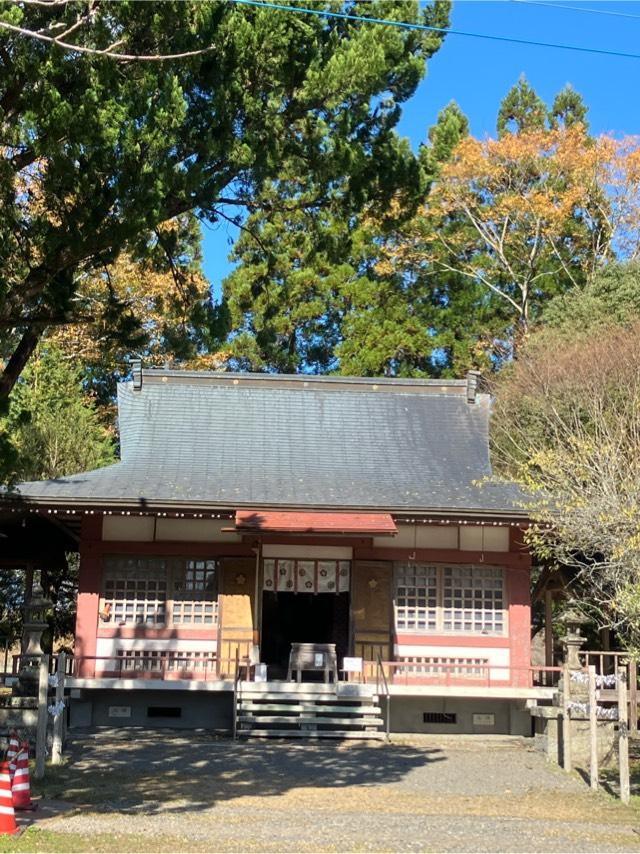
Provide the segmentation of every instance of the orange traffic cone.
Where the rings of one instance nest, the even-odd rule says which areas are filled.
[[[15,834],[20,832],[20,829],[16,823],[11,790],[11,784],[8,761],[4,761],[0,763],[0,835],[7,834]]]
[[[12,777],[11,787],[13,802],[13,806],[15,810],[36,810],[36,805],[31,801],[30,790],[30,782],[28,752],[29,748],[28,742],[24,741],[22,744],[16,760],[16,769]]]

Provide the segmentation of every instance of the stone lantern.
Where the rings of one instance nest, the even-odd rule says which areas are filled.
[[[581,670],[582,666],[579,656],[580,651],[586,640],[582,633],[583,628],[590,622],[588,618],[573,605],[572,604],[563,616],[562,621],[566,628],[566,633],[563,644],[565,662],[567,663],[569,670]]]
[[[13,689],[13,693],[20,696],[36,696],[38,688],[39,668],[40,658],[43,654],[41,643],[43,633],[48,627],[47,614],[51,607],[51,603],[45,596],[38,576],[35,577],[31,593],[24,606],[23,631],[21,649],[20,667],[17,682]]]

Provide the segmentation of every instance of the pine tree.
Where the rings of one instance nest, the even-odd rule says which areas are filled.
[[[563,128],[569,128],[579,123],[587,130],[590,128],[586,117],[588,112],[588,108],[584,102],[581,95],[574,90],[571,84],[567,84],[556,96],[551,109],[548,115],[549,124],[552,129]]]
[[[448,160],[456,146],[469,132],[469,120],[455,101],[451,101],[438,115],[436,123],[428,131],[429,144],[423,144],[420,148],[420,156],[426,171],[428,175],[437,175],[440,165]]]
[[[516,85],[507,93],[500,106],[497,121],[497,128],[498,136],[501,137],[508,133],[519,133],[543,129],[547,119],[547,108],[523,75],[522,75]]]
[[[233,367],[256,370],[336,372],[363,375],[448,375],[474,365],[473,349],[486,313],[480,304],[485,294],[461,277],[443,274],[435,279],[424,270],[420,259],[393,264],[394,246],[401,223],[412,215],[418,190],[422,204],[441,166],[468,131],[468,121],[455,102],[443,109],[420,151],[418,171],[404,141],[397,140],[398,149],[406,151],[404,184],[413,185],[414,193],[398,193],[389,207],[379,207],[373,199],[358,217],[346,217],[338,210],[293,209],[285,201],[294,196],[300,198],[307,189],[293,179],[272,188],[271,214],[251,217],[234,251],[239,266],[224,282],[224,293],[231,316],[233,332],[230,341]]]

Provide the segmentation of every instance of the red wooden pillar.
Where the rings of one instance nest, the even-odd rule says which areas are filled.
[[[510,552],[518,555],[517,566],[510,566],[507,570],[507,592],[509,604],[509,630],[511,673],[511,685],[519,687],[528,687],[530,683],[531,647],[531,620],[530,575],[531,559],[527,548],[523,541],[523,531],[513,526],[510,530]]]
[[[78,660],[76,674],[83,679],[95,676],[96,662],[92,658],[96,656],[99,602],[102,577],[101,554],[102,516],[86,516],[83,520],[81,530],[79,578],[79,589],[77,603],[76,632],[74,652]]]

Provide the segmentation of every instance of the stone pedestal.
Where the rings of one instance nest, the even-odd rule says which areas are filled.
[[[562,709],[556,706],[534,707],[531,711],[534,722],[534,747],[546,755],[548,759],[558,764],[562,764],[563,748]],[[571,718],[571,752],[573,765],[584,772],[588,772],[590,757],[590,734],[588,717],[580,715]],[[599,762],[600,767],[607,767],[616,761],[617,722],[608,720],[598,720],[597,739]]]

